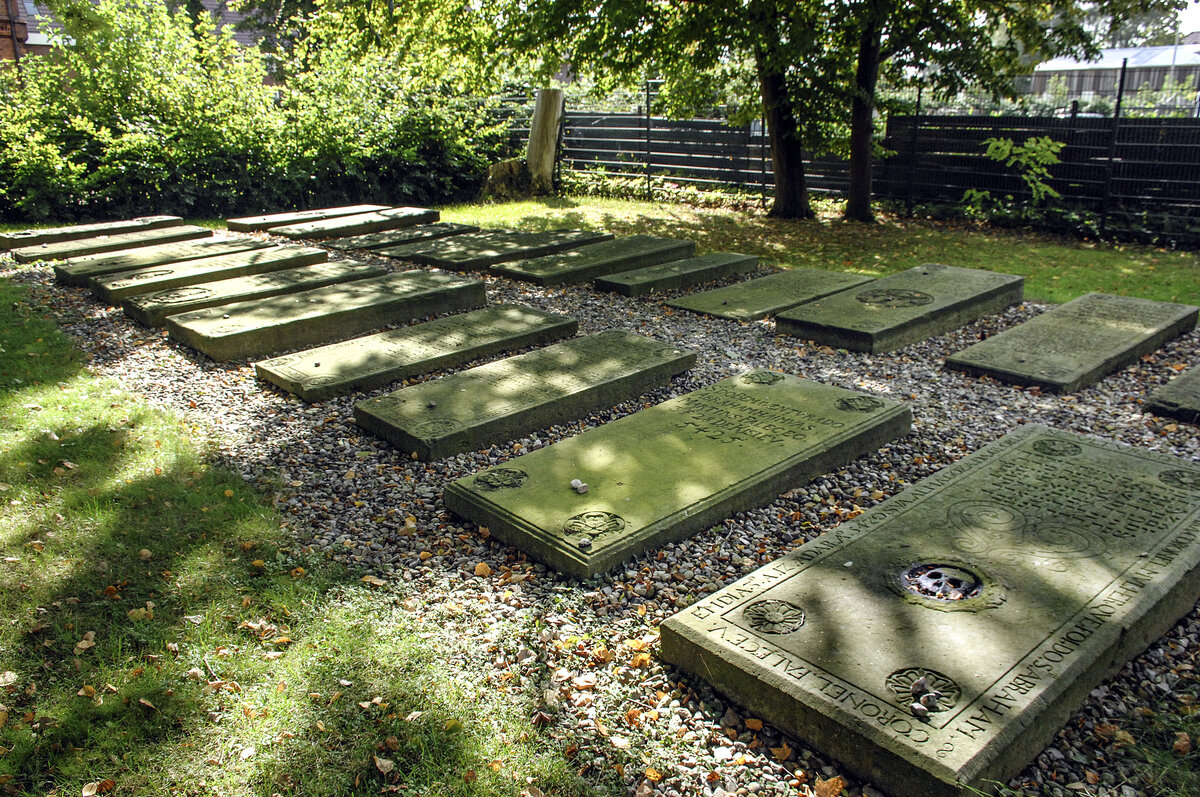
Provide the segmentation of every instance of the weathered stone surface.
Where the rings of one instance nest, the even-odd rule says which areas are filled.
[[[479,231],[478,227],[465,224],[441,222],[430,224],[424,224],[408,228],[382,231],[382,232],[340,238],[323,242],[323,246],[337,250],[374,249],[409,244]]]
[[[160,244],[208,238],[214,234],[212,230],[194,225],[177,225],[169,227],[135,232],[99,236],[17,248],[11,251],[18,264],[46,260],[59,260]]]
[[[410,271],[287,295],[205,309],[167,317],[167,327],[171,337],[217,360],[256,356],[319,344],[360,334],[388,324],[408,322],[424,316],[480,307],[485,303],[484,288],[480,281],[447,274]]]
[[[474,359],[552,341],[575,334],[579,323],[574,319],[518,305],[499,304],[470,312],[341,342],[255,363],[257,376],[311,402],[383,386],[401,379],[459,365]]]
[[[481,270],[502,262],[537,257],[611,239],[612,234],[575,230],[556,230],[540,232],[526,232],[510,230],[485,230],[424,243],[384,248],[375,251],[379,254],[450,270],[462,271]]]
[[[675,615],[662,625],[663,658],[709,681],[747,709],[840,759],[841,763],[896,797],[959,797],[967,786],[984,789],[990,780],[1005,782],[1040,750],[1093,687],[1192,609],[1200,592],[1200,467],[1196,463],[1030,424]],[[926,718],[913,705],[923,693],[919,679],[942,696],[925,700]]]
[[[136,294],[148,293],[242,276],[325,262],[328,258],[328,253],[319,248],[294,246],[278,246],[190,260],[92,278],[89,282],[93,294],[103,301],[112,303]]]
[[[758,257],[734,253],[714,253],[707,255],[669,262],[596,278],[595,284],[598,289],[615,292],[628,296],[641,296],[652,292],[687,288],[704,282],[753,271],[758,267]]]
[[[1093,383],[1196,326],[1198,307],[1095,293],[1085,295],[947,357],[946,367],[977,376],[984,375],[1019,385],[1030,385],[1056,392],[1071,392]]]
[[[439,221],[440,214],[437,210],[408,207],[399,207],[359,214],[272,227],[268,232],[272,235],[278,235],[293,239],[304,238],[345,237],[362,235]]]
[[[302,223],[384,210],[389,207],[383,205],[364,204],[348,206],[308,210],[230,219],[226,223],[228,230],[243,232],[265,231],[273,227]]]
[[[699,532],[735,512],[766,504],[788,488],[837,467],[908,432],[912,416],[905,405],[761,369],[739,375],[612,422],[450,484],[442,498],[449,509],[490,529],[493,535],[567,573],[582,577],[604,571],[643,550]],[[582,495],[569,484],[575,478],[589,486]]]
[[[28,247],[51,243],[136,231],[141,231],[181,225],[183,221],[179,216],[163,216],[139,217],[127,220],[47,228],[34,229],[4,233],[0,231],[0,252],[18,247]]]
[[[203,283],[193,284],[133,295],[123,300],[122,306],[126,315],[136,321],[149,326],[163,326],[168,316],[234,303],[299,292],[383,275],[387,272],[382,268],[349,260],[342,260]]]
[[[694,252],[695,244],[689,241],[641,235],[635,235],[591,244],[564,252],[492,266],[490,272],[501,275],[545,286],[582,283],[600,276],[687,257]]]
[[[815,269],[795,268],[775,274],[679,298],[666,304],[699,313],[737,320],[757,320],[806,302],[872,281],[865,276]]]
[[[1200,367],[1193,367],[1165,385],[1160,387],[1151,393],[1147,405],[1147,410],[1157,415],[1175,418],[1190,423],[1200,422]]]
[[[567,341],[359,402],[355,408],[356,423],[392,443],[403,452],[415,452],[419,458],[434,459],[488,446],[634,398],[646,390],[665,384],[671,377],[694,366],[696,355],[623,330],[612,330]]]
[[[156,245],[74,258],[53,267],[57,280],[63,284],[77,286],[86,285],[94,278],[171,263],[183,262],[222,255],[268,248],[272,243],[250,239],[221,239]]]
[[[776,332],[800,337],[833,347],[874,353],[885,352],[954,330],[985,315],[998,312],[1022,299],[1023,277],[981,270],[928,264],[880,279],[865,287],[826,297],[778,314]]]

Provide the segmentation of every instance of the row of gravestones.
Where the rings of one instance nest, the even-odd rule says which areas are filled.
[[[820,747],[895,794],[952,794],[1010,776],[1037,752],[1091,687],[1187,612],[1200,592],[1200,467],[1189,462],[1043,427],[1026,426],[669,619],[662,628],[664,658],[712,682],[740,703]],[[694,533],[908,433],[911,414],[902,404],[773,372],[752,370],[451,483],[443,493],[447,507],[565,572],[582,576],[606,570],[639,551]],[[83,283],[145,323],[166,323],[172,335],[216,357],[243,357],[306,345],[436,313],[467,312],[256,363],[259,375],[312,401],[575,334],[574,320],[510,304],[485,307],[482,283],[440,271],[386,274],[350,260],[324,264],[325,250],[248,241],[150,244],[157,235],[183,234],[183,225],[155,218],[155,228],[107,232],[91,246],[134,235],[144,248],[102,252],[76,240],[76,257],[55,268],[63,282]],[[696,356],[622,330],[571,339],[358,403],[355,421],[408,451],[432,459],[476,448],[631,398],[691,366]],[[744,272],[757,264],[738,254],[694,258],[687,242],[641,237],[603,242],[579,233],[479,232],[437,222],[433,210],[367,207],[340,215],[230,220],[229,226],[304,237],[347,233],[333,248],[360,248],[453,270],[482,269],[547,284],[587,281],[627,293],[687,285],[709,266]],[[881,279],[796,270],[683,297],[674,305],[738,319],[776,313],[778,330],[846,348],[881,352],[944,332],[1020,300],[1019,277],[930,265]],[[1195,325],[1196,307],[1089,294],[949,357],[947,366],[1058,390],[1076,390]],[[1158,408],[1188,420],[1198,415],[1196,368],[1155,394]],[[24,241],[17,257],[67,250],[67,239]]]

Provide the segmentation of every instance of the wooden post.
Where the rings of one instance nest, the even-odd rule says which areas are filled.
[[[559,136],[559,129],[562,116],[564,91],[560,89],[538,89],[535,109],[531,124],[526,162],[531,176],[531,187],[534,194],[554,193],[553,179]]]

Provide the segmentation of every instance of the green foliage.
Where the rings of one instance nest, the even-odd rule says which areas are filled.
[[[1049,184],[1050,167],[1061,162],[1059,156],[1065,144],[1046,136],[1029,138],[1019,146],[1008,137],[994,137],[984,140],[986,157],[1009,168],[1015,168],[1029,192],[1028,202],[1009,195],[998,199],[988,190],[966,189],[960,204],[967,217],[999,223],[1036,223],[1045,220],[1044,208],[1048,200],[1061,198],[1061,194]]]
[[[22,81],[10,70],[0,71],[0,96],[7,110],[0,122],[0,218],[32,220],[125,216],[156,211],[196,216],[221,216],[237,212],[364,200],[425,204],[469,197],[481,182],[487,161],[508,145],[508,136],[492,122],[490,104],[467,98],[449,55],[432,70],[418,72],[413,53],[354,49],[326,25],[327,37],[312,37],[288,64],[286,85],[268,85],[266,61],[257,48],[239,48],[228,31],[216,31],[206,13],[193,20],[184,9],[174,13],[157,0],[58,0],[55,6],[68,38],[60,41],[50,57],[24,59]]]

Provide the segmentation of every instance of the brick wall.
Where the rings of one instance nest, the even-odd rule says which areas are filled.
[[[18,0],[0,0],[0,60],[13,60],[18,56],[14,47],[20,47],[21,54],[25,53],[24,44],[28,34],[27,26],[22,14]]]

